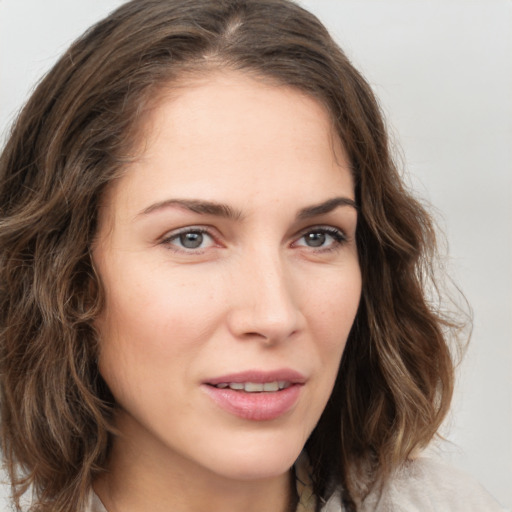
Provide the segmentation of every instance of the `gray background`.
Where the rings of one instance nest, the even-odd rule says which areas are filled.
[[[369,80],[380,99],[397,145],[397,152],[415,189],[435,207],[437,219],[447,235],[450,255],[448,263],[451,273],[473,306],[475,318],[472,342],[462,366],[458,370],[459,380],[452,412],[442,430],[447,439],[440,447],[446,458],[475,476],[507,507],[512,508],[512,310],[512,0],[304,0],[302,4],[317,14],[331,30],[343,48]],[[116,0],[0,0],[0,137],[4,137],[9,124],[39,78],[77,36],[91,24],[122,2]]]

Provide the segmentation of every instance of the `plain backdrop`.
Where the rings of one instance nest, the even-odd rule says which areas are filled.
[[[459,372],[459,379],[452,413],[443,428],[447,441],[440,446],[445,457],[477,478],[505,507],[512,507],[512,249],[512,0],[302,0],[302,4],[321,18],[356,65],[365,75],[380,99],[403,166],[419,194],[434,205],[438,221],[446,233],[449,245],[449,265],[451,273],[475,310],[472,342]],[[10,123],[37,81],[72,41],[90,25],[120,4],[118,0],[0,0],[0,142],[5,137]]]

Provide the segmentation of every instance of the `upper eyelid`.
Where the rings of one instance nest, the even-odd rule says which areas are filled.
[[[316,231],[322,231],[331,232],[336,231],[342,235],[346,238],[348,238],[347,231],[339,227],[327,224],[319,224],[317,225],[309,226],[298,231],[295,236],[298,237],[304,236],[305,234]]]
[[[200,255],[205,253],[205,252],[218,244],[218,240],[215,236],[211,234],[210,230],[203,227],[195,226],[197,227],[185,227],[176,229],[168,232],[158,239],[157,245],[162,246],[178,255],[181,254],[185,256]],[[182,247],[175,243],[174,243],[181,235],[195,232],[200,233],[209,237],[211,241],[207,247],[190,248]]]
[[[198,232],[209,235],[213,238],[216,236],[212,233],[213,228],[209,226],[192,225],[194,226],[186,226],[167,231],[159,237],[159,240],[163,241],[171,239],[179,236],[185,233],[192,232]]]
[[[316,225],[304,229],[294,236],[293,240],[290,245],[297,248],[306,248],[309,250],[320,253],[325,252],[329,252],[350,243],[352,239],[343,228],[330,225]],[[314,232],[323,232],[332,237],[333,238],[333,242],[326,246],[320,246],[316,247],[299,244],[299,242],[306,234]]]
[[[199,232],[210,237],[214,243],[218,243],[223,237],[215,233],[216,229],[212,226],[198,225],[194,225],[190,226],[185,226],[168,231],[158,238],[159,243],[163,243],[171,241],[183,234],[190,232]],[[293,244],[308,233],[316,231],[324,231],[328,233],[337,232],[346,240],[350,238],[346,231],[340,227],[327,224],[316,224],[305,227],[295,233],[292,237],[291,244]]]
[[[203,232],[209,234],[213,231],[217,231],[216,227],[209,225],[201,225],[188,225],[170,230],[164,233],[161,238],[168,236],[166,235],[173,236],[178,235],[183,233],[196,231]],[[343,228],[329,224],[315,224],[299,229],[294,236],[298,236],[301,234],[307,233],[316,229],[319,230],[334,230],[339,232],[345,234],[345,230]]]

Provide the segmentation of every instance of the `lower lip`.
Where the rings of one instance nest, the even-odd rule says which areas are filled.
[[[207,385],[202,386],[205,391],[216,404],[229,413],[244,419],[254,421],[267,421],[279,418],[293,408],[298,400],[302,386],[301,384],[294,384],[287,388],[276,392],[268,392],[250,393],[232,390],[228,388],[221,389],[213,386]]]

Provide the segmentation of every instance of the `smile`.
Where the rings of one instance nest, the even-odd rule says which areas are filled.
[[[270,371],[252,370],[242,372],[227,374],[206,380],[202,384],[202,389],[215,405],[227,413],[242,419],[252,421],[269,421],[277,419],[287,414],[293,410],[298,402],[308,379],[300,372],[287,368]]]
[[[274,381],[272,382],[259,383],[255,382],[225,382],[217,384],[213,387],[220,389],[229,389],[237,391],[242,391],[248,393],[275,392],[289,388],[292,382],[286,381]]]

